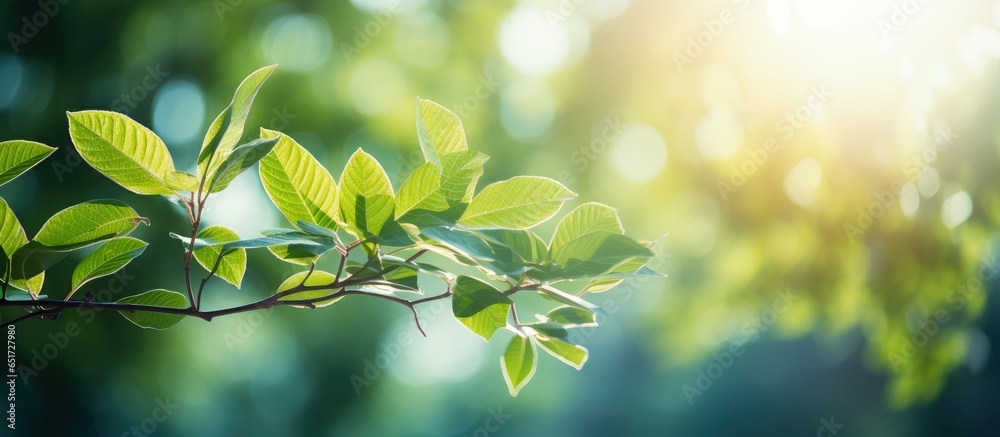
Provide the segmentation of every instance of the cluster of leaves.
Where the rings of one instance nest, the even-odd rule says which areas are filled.
[[[211,123],[198,156],[196,174],[176,170],[166,145],[155,133],[122,114],[102,111],[68,112],[71,139],[81,157],[95,169],[134,194],[167,196],[183,206],[192,224],[190,235],[170,234],[183,243],[187,294],[159,289],[120,299],[114,308],[143,328],[166,329],[188,315],[204,318],[278,305],[312,308],[329,305],[348,295],[370,295],[407,305],[417,315],[415,304],[451,297],[455,319],[487,342],[501,329],[514,333],[500,362],[510,391],[514,396],[533,375],[539,349],[578,369],[586,362],[589,351],[571,341],[571,330],[595,325],[600,308],[582,298],[585,293],[606,291],[631,275],[659,275],[645,266],[652,258],[651,244],[627,238],[614,208],[586,202],[562,217],[550,239],[544,239],[530,229],[552,218],[576,194],[552,178],[519,176],[475,190],[488,156],[469,149],[462,125],[456,114],[429,100],[418,100],[416,131],[425,160],[396,191],[378,161],[360,149],[351,156],[338,181],[302,146],[282,132],[261,129],[259,138],[241,144],[250,107],[258,91],[275,67],[270,65],[251,74],[240,84],[230,105]],[[90,280],[116,272],[144,252],[147,243],[126,235],[146,220],[119,200],[95,200],[65,209],[48,220],[30,242],[5,202],[0,226],[5,276],[4,305],[16,302],[28,311],[57,311],[61,308],[40,296],[45,271],[72,251],[100,244],[77,265],[66,302]],[[201,214],[210,196],[226,189],[235,178],[259,163],[259,175],[268,196],[293,227],[264,230],[250,239],[222,226],[201,227]],[[200,307],[205,284],[214,275],[239,288],[247,266],[246,250],[266,248],[278,259],[307,269],[288,278],[270,298],[240,307],[208,311]],[[44,159],[54,149],[35,143],[17,141],[0,143],[0,185]],[[530,317],[517,311],[514,294],[534,292],[554,302],[550,311]],[[458,265],[476,267],[482,276],[453,275],[448,269],[416,260],[431,251]],[[417,278],[442,280],[446,293],[409,300],[424,294]],[[192,283],[190,269],[193,260],[209,272],[198,288]],[[318,271],[316,263],[329,254],[338,258],[337,272]],[[565,291],[573,280],[586,284],[578,294]],[[28,294],[7,294],[7,284]],[[82,303],[96,305],[88,295]]]

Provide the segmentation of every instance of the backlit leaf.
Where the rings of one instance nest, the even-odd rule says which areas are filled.
[[[68,114],[70,129],[70,136],[80,155],[87,163],[113,181],[133,192],[140,194],[154,194],[169,195],[173,192],[167,182],[168,177],[175,171],[173,161],[165,144],[154,132],[122,114],[105,111],[82,111]]]

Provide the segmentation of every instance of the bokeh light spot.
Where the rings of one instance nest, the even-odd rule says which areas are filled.
[[[636,125],[625,130],[619,137],[612,150],[611,156],[613,164],[622,177],[634,183],[645,183],[657,177],[663,169],[667,161],[667,148],[664,140],[658,131],[647,125]]]

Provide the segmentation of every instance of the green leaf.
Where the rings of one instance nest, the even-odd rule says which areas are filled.
[[[441,157],[450,153],[461,152],[468,149],[465,133],[461,122],[458,116],[437,103],[424,99],[418,99],[417,118],[417,132],[420,145],[427,162],[442,165]]]
[[[527,271],[530,266],[525,265],[509,247],[489,242],[480,236],[468,231],[438,227],[421,229],[421,233],[435,244],[427,248],[447,256],[455,255],[453,259],[460,264],[481,266],[495,273],[512,277],[519,277]],[[447,252],[440,251],[441,246],[446,248]]]
[[[590,327],[597,326],[596,314],[588,310],[568,305],[558,307],[547,313],[545,317],[552,322],[567,326],[565,327]]]
[[[94,279],[114,274],[123,268],[133,260],[142,254],[149,244],[133,237],[118,237],[110,240],[100,246],[81,261],[74,270],[71,280],[71,292],[66,296],[67,300],[84,284]]]
[[[478,232],[494,244],[499,244],[511,250],[519,259],[523,263],[540,265],[548,260],[548,249],[546,243],[536,234],[528,230],[486,230]]]
[[[235,178],[260,161],[271,152],[277,141],[277,138],[261,138],[236,148],[224,160],[215,173],[209,186],[208,192],[215,193],[223,191]]]
[[[149,195],[155,194],[168,195],[174,193],[166,181],[175,170],[173,161],[165,144],[155,133],[124,115],[118,113],[103,111],[83,111],[68,114],[71,138],[81,156],[87,163],[113,181],[132,192]]]
[[[247,258],[246,249],[241,248],[235,249],[217,245],[197,249],[193,252],[195,258],[200,265],[208,271],[212,271],[218,261],[218,267],[214,274],[239,289],[247,267]],[[223,226],[215,225],[202,229],[198,234],[198,239],[209,240],[219,243],[229,243],[239,241],[240,237],[237,233]],[[222,254],[221,261],[218,257]]]
[[[35,142],[17,140],[13,141],[0,142],[0,185],[3,185],[36,165],[56,150],[54,148]]]
[[[94,200],[66,208],[53,216],[44,224],[32,241],[17,250],[12,257],[12,279],[34,278],[63,259],[69,252],[107,240],[128,234],[140,223],[148,224],[148,220],[138,216],[134,210],[118,200]]]
[[[588,358],[588,353],[587,349],[581,346],[571,344],[558,338],[546,336],[543,334],[537,334],[532,336],[540,347],[554,357],[578,370],[581,370]]]
[[[167,175],[166,180],[168,187],[174,190],[192,192],[197,192],[200,183],[196,176],[186,172],[180,171],[175,171]]]
[[[299,231],[281,230],[264,230],[261,237],[228,242],[209,239],[195,238],[194,243],[195,250],[211,246],[223,246],[225,250],[240,249],[253,249],[270,247],[282,245],[297,245],[314,247],[323,253],[334,248],[336,243],[332,239],[313,236]],[[190,244],[190,237],[169,232],[169,237],[179,240],[185,248]]]
[[[208,180],[242,138],[247,117],[253,102],[264,81],[269,77],[277,65],[270,65],[257,70],[246,77],[237,89],[231,103],[213,122],[206,134],[198,159],[198,171],[202,179]]]
[[[645,266],[650,260],[646,257],[634,257],[621,262],[591,281],[584,289],[590,293],[598,293],[610,290],[623,282],[623,278],[630,276],[665,277],[662,273],[657,272]]]
[[[523,387],[524,387],[534,374],[537,366],[537,355],[534,343],[519,333],[512,338],[501,359],[502,372],[511,395],[516,396]]]
[[[441,268],[429,264],[410,261],[408,262],[404,259],[399,257],[388,255],[381,256],[381,261],[384,267],[390,267],[396,265],[435,276],[447,280],[455,279],[455,276],[449,272]]]
[[[489,284],[475,278],[467,276],[459,276],[453,288],[453,313],[457,320],[478,336],[488,342],[495,331],[504,328],[507,324],[507,318],[512,302],[507,296]]]
[[[552,256],[553,261],[564,268],[563,277],[588,277],[599,276],[623,262],[637,258],[642,258],[647,260],[653,256],[651,250],[631,238],[620,234],[604,231],[594,231],[572,240],[565,245],[553,249]]]
[[[472,199],[476,183],[483,173],[483,165],[489,159],[487,155],[471,151],[466,151],[443,155],[440,165],[429,162],[422,165],[413,172],[402,185],[396,197],[396,220],[413,223],[426,223],[426,220],[421,220],[425,214],[440,219],[448,224],[454,224],[464,211],[465,207]]]
[[[5,254],[4,257],[9,267],[13,268],[11,260],[16,252],[28,243],[27,237],[23,229],[16,216],[4,199],[0,198],[0,246]],[[16,288],[36,294],[41,290],[44,280],[44,271],[33,276],[29,279],[21,278],[15,278],[12,274],[10,285]]]
[[[492,184],[486,187],[472,199],[471,203],[459,221],[459,225],[473,229],[528,229],[552,217],[561,207],[565,201],[577,197],[574,193],[557,181],[548,178],[532,176],[518,176],[505,181]]]
[[[156,289],[137,295],[125,297],[116,302],[120,304],[142,305],[182,309],[188,307],[188,301],[182,294],[162,289]],[[120,314],[133,323],[142,328],[161,330],[167,329],[177,324],[183,319],[184,315],[169,314],[140,311],[131,312],[119,309]]]
[[[565,246],[572,241],[593,232],[601,231],[624,234],[624,231],[616,210],[606,205],[591,202],[581,205],[570,212],[559,222],[553,235],[550,246],[554,250],[559,247]]]
[[[344,269],[353,276],[351,278],[361,278],[374,280],[379,282],[371,284],[365,284],[376,290],[392,292],[399,291],[420,293],[418,282],[418,278],[417,269],[408,265],[407,263],[397,262],[383,259],[382,268],[395,267],[390,271],[382,275],[376,270],[369,267],[362,270],[363,265],[356,263],[352,263]]]
[[[341,217],[347,230],[359,238],[365,239],[379,235],[384,225],[393,217],[394,202],[393,191],[387,175],[381,165],[370,155],[358,149],[349,160],[343,172],[340,183],[340,203]]]
[[[294,264],[307,266],[316,262],[322,255],[338,246],[343,246],[337,237],[322,236],[299,231],[264,230],[260,233],[266,238],[286,240],[287,244],[271,244],[267,246],[269,251],[280,259]]]
[[[295,274],[284,281],[279,287],[276,293],[284,292],[292,289],[300,285],[311,286],[321,286],[331,284],[336,281],[336,276],[330,273],[316,270],[309,274],[309,272],[300,272]],[[280,301],[298,301],[318,299],[331,294],[337,290],[326,290],[318,290],[304,291],[284,296],[278,299]],[[317,307],[324,307],[332,304],[341,299],[342,296],[313,303]]]
[[[543,285],[539,289],[543,296],[560,303],[568,305],[606,316],[607,314],[603,309],[596,305],[580,298],[564,292],[547,285]]]
[[[148,220],[138,215],[132,208],[120,201],[111,199],[101,199],[86,202],[67,208],[57,213],[45,222],[34,238],[33,241],[49,248],[61,250],[72,250],[87,246],[101,241],[125,235],[135,229],[140,222],[148,224]]]
[[[265,138],[279,138],[271,153],[261,160],[259,171],[262,183],[273,203],[294,226],[301,221],[318,225],[325,228],[335,229],[338,218],[338,205],[337,184],[328,171],[303,147],[286,135],[279,132],[262,129],[261,136]]]

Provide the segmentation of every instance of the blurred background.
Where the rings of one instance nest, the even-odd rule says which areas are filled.
[[[991,349],[1000,335],[996,251],[1000,209],[997,60],[1000,55],[1000,1],[720,0],[693,2],[654,0],[354,0],[341,2],[238,0],[120,2],[43,0],[0,5],[6,44],[0,46],[0,140],[31,139],[60,149],[35,169],[0,190],[31,236],[51,214],[73,204],[102,196],[120,198],[155,221],[135,234],[153,244],[119,276],[93,281],[87,289],[109,299],[157,288],[181,288],[181,253],[166,233],[186,229],[184,211],[161,198],[135,196],[100,176],[71,151],[64,111],[103,109],[121,112],[152,128],[168,144],[179,169],[191,170],[207,125],[228,103],[242,78],[264,64],[281,64],[256,100],[248,126],[283,130],[308,148],[337,178],[350,153],[360,146],[383,162],[396,187],[422,160],[414,133],[417,96],[440,102],[462,116],[471,147],[491,155],[483,183],[526,173],[554,177],[588,200],[617,206],[629,235],[648,240],[669,232],[660,250],[669,278],[627,283],[592,299],[611,312],[598,329],[581,334],[592,358],[580,372],[543,355],[533,381],[514,399],[507,393],[497,360],[505,343],[484,344],[452,320],[447,303],[431,304],[422,311],[429,338],[420,338],[406,309],[379,301],[349,300],[318,312],[285,308],[205,322],[189,320],[166,332],[139,330],[117,314],[66,313],[57,321],[18,324],[17,433],[28,435],[133,435],[181,436],[370,435],[990,435],[1000,410],[1000,363]],[[207,222],[228,225],[246,238],[267,227],[287,227],[252,171],[211,202]],[[266,296],[296,269],[257,251],[241,291],[214,281],[207,304],[225,305]],[[74,263],[64,262],[49,273],[45,293],[62,298]]]

